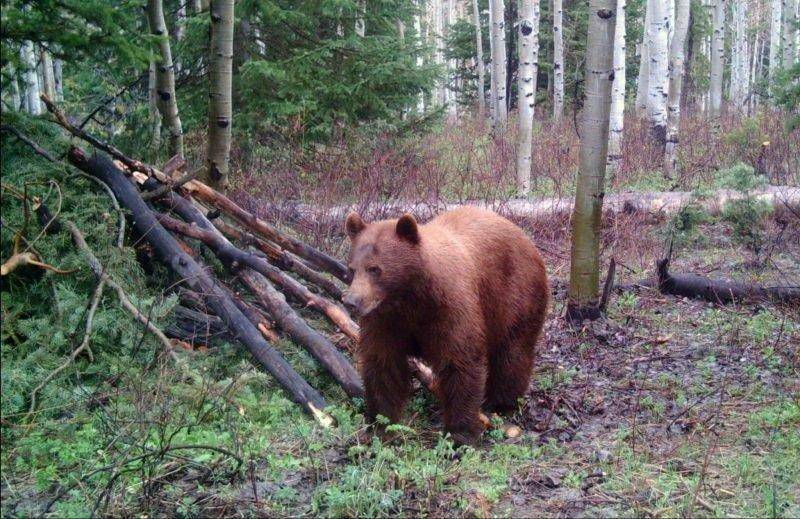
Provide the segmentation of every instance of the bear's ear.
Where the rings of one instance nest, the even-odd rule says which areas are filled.
[[[396,227],[396,234],[401,238],[413,244],[419,243],[420,239],[417,223],[414,217],[410,214],[406,213],[398,220]]]
[[[366,225],[359,215],[354,212],[350,212],[347,217],[345,224],[345,229],[348,236],[352,241],[366,226]]]

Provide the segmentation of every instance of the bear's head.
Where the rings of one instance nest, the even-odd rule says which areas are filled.
[[[421,272],[421,259],[419,250],[421,239],[420,230],[413,216],[408,213],[398,219],[379,221],[367,224],[357,213],[349,213],[345,223],[345,230],[352,243],[348,263],[351,283],[343,298],[345,304],[363,317],[389,302],[397,300],[410,290]]]

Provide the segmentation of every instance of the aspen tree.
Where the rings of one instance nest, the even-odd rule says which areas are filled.
[[[495,79],[496,96],[494,100],[496,104],[495,109],[496,116],[494,123],[496,131],[503,132],[507,124],[506,86],[507,76],[507,61],[505,27],[505,11],[504,0],[490,0],[490,8],[492,11],[492,18],[491,37],[493,42],[492,57],[492,74]]]
[[[643,117],[646,113],[649,78],[649,58],[648,29],[650,22],[651,4],[652,0],[645,0],[645,12],[643,24],[642,39],[639,47],[640,63],[637,81],[637,91],[635,101],[636,112],[639,117]]]
[[[769,66],[768,70],[770,82],[774,82],[776,73],[780,67],[781,55],[780,51],[782,22],[782,0],[770,0],[770,35],[769,40],[770,44],[769,51]]]
[[[647,97],[647,115],[652,134],[660,144],[665,142],[667,116],[666,107],[668,92],[668,49],[669,11],[666,5],[673,0],[650,0],[648,4],[648,11],[650,15],[650,22],[647,28],[649,67]]]
[[[169,37],[164,18],[162,0],[148,0],[147,14],[151,33],[159,38],[158,46],[160,55],[156,68],[156,75],[157,105],[162,117],[164,124],[168,129],[170,136],[170,155],[183,155],[183,137],[182,126],[178,111],[177,101],[175,93],[175,83],[173,62]]]
[[[621,149],[624,126],[624,119],[626,84],[626,0],[617,0],[613,58],[614,76],[612,86],[609,127],[608,155],[607,164],[610,175],[614,176],[621,156]]]
[[[585,101],[581,125],[580,161],[575,203],[572,216],[572,234],[570,276],[567,315],[568,320],[578,322],[584,319],[594,319],[600,317],[599,298],[599,264],[602,203],[604,192],[611,90],[613,78],[613,48],[616,2],[612,0],[590,0],[585,81]]]
[[[564,59],[563,36],[563,11],[562,0],[553,0],[553,69],[554,73],[553,100],[553,115],[556,120],[560,120],[563,116],[564,96]]]
[[[216,189],[223,190],[227,188],[229,181],[229,161],[232,131],[232,76],[234,17],[234,0],[213,0],[210,6],[211,30],[208,141],[205,177],[209,184]]]
[[[539,38],[539,0],[522,0],[520,8],[518,25],[519,35],[518,103],[518,126],[517,169],[516,173],[518,194],[526,196],[530,193],[531,177],[531,170],[532,136],[536,89],[537,85]]]
[[[473,14],[473,19],[476,35],[476,65],[478,77],[477,82],[477,87],[479,106],[479,111],[482,116],[485,115],[485,73],[483,57],[483,53],[482,30],[479,11],[478,0],[472,0]]]
[[[721,109],[722,101],[722,88],[724,69],[723,71],[725,47],[725,5],[726,0],[712,0],[713,10],[712,26],[713,30],[711,49],[710,78],[709,90],[710,106],[712,115],[718,115]]]
[[[689,26],[691,0],[677,0],[676,11],[676,25],[670,48],[669,73],[668,113],[667,129],[664,164],[665,176],[670,178],[676,173],[677,165],[677,147],[679,142],[680,108],[683,81],[685,56],[685,44]]]
[[[24,105],[27,112],[32,115],[41,115],[42,109],[40,98],[40,86],[36,68],[36,59],[33,41],[24,41],[20,49],[20,56],[21,62],[24,67],[24,82],[25,86],[24,97]]]

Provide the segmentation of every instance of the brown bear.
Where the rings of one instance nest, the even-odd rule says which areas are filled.
[[[351,242],[349,265],[352,282],[344,297],[345,303],[360,315],[361,335],[358,358],[366,391],[366,418],[372,422],[379,413],[396,423],[400,418],[412,386],[407,356],[420,357],[437,375],[437,392],[443,408],[445,429],[457,443],[474,443],[484,428],[478,417],[482,406],[495,411],[512,410],[529,385],[536,341],[542,330],[549,294],[544,263],[538,249],[518,226],[490,211],[467,206],[441,215],[424,225],[419,225],[412,215],[367,224],[355,213],[348,214],[345,227]]]

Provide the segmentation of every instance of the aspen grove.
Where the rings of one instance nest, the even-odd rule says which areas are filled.
[[[800,0],[3,0],[0,57],[0,301],[2,517],[189,516],[461,517],[800,516],[800,416],[797,399],[800,333]]]

